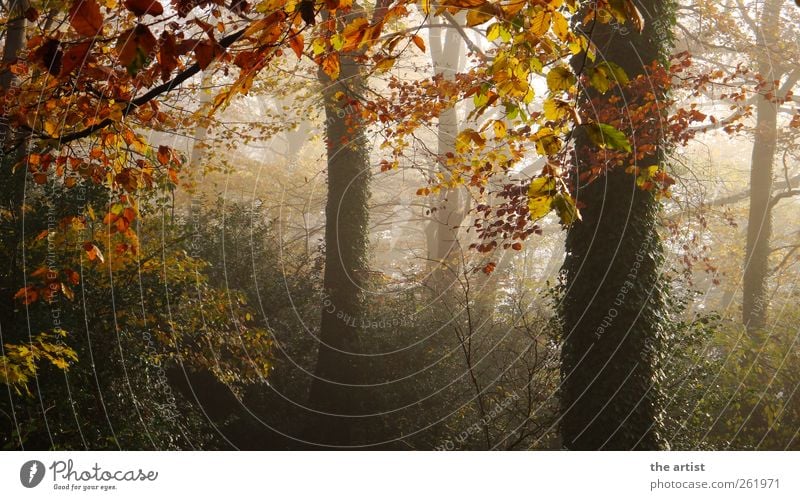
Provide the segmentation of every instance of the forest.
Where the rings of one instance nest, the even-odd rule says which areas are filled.
[[[800,220],[800,95],[800,4],[776,0],[111,0],[2,0],[0,9],[0,450],[800,450]]]

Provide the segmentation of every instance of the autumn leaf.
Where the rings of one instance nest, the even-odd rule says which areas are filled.
[[[541,37],[547,32],[550,27],[552,16],[551,12],[547,9],[543,9],[536,13],[531,21],[531,32],[535,35]]]
[[[97,246],[90,242],[85,242],[83,247],[87,254],[88,259],[91,261],[98,260],[102,263],[104,262],[104,257],[101,251]]]
[[[304,48],[304,39],[302,34],[297,33],[289,38],[289,44],[292,49],[297,57],[301,59],[303,54]]]
[[[124,5],[126,9],[134,13],[138,18],[145,15],[158,16],[164,13],[164,9],[160,2],[156,0],[125,0]]]
[[[569,90],[571,86],[575,84],[576,80],[572,72],[567,68],[563,66],[559,66],[552,69],[547,75],[546,80],[548,88],[551,92],[558,92],[560,91]]]
[[[553,197],[552,206],[558,215],[561,223],[565,227],[570,225],[577,220],[581,220],[581,215],[572,196],[566,193],[558,193]]]
[[[631,153],[632,149],[631,145],[624,133],[618,130],[614,127],[610,125],[602,123],[590,123],[582,125],[590,140],[596,145],[602,148],[622,151]]]
[[[164,145],[159,145],[157,153],[157,159],[161,165],[166,165],[170,162],[171,156],[171,151],[169,147]]]
[[[550,177],[539,177],[532,180],[528,190],[528,202],[529,216],[532,221],[536,221],[547,215],[551,211],[553,203],[554,193],[556,186],[556,180]]]
[[[495,120],[493,123],[494,134],[497,139],[501,139],[505,137],[507,132],[507,127],[504,121],[499,120]]]
[[[62,54],[60,41],[56,39],[50,38],[45,41],[42,45],[33,52],[33,60],[39,64],[51,74],[51,75],[56,76],[61,72],[62,64]]]
[[[179,65],[176,40],[175,36],[171,33],[164,31],[160,38],[160,45],[157,57],[157,61],[161,71],[161,77],[163,82],[167,82],[169,79],[172,73]]]
[[[14,299],[20,299],[25,306],[34,302],[38,299],[39,294],[35,287],[31,286],[27,286],[18,290],[14,296]]]
[[[119,55],[119,61],[128,71],[131,76],[134,76],[150,62],[149,58],[157,44],[157,40],[153,35],[148,27],[142,24],[138,24],[133,28],[122,33],[118,41],[117,48]]]
[[[424,40],[418,35],[413,35],[412,38],[413,43],[424,53],[426,50],[426,48]]]
[[[70,49],[63,55],[60,75],[63,76],[69,75],[74,70],[85,63],[91,44],[89,41],[75,46]]]
[[[197,44],[194,48],[195,55],[197,59],[198,66],[204,70],[210,65],[212,61],[222,54],[224,50],[216,41],[210,40],[203,40]]]
[[[333,52],[322,56],[321,60],[320,65],[324,73],[334,80],[338,77],[340,70],[340,66],[339,53]]]
[[[69,13],[70,25],[81,35],[92,37],[101,32],[103,25],[103,18],[100,12],[100,8],[95,0],[75,0],[70,8]]]

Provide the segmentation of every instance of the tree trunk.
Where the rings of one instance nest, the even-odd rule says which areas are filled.
[[[428,257],[435,267],[438,262],[447,262],[455,270],[458,266],[458,259],[449,259],[459,251],[459,229],[465,218],[468,210],[468,197],[463,189],[449,189],[441,191],[431,211],[431,221],[426,228],[428,252]],[[463,54],[463,42],[459,33],[454,29],[437,27],[430,30],[430,51],[434,74],[441,74],[443,79],[452,81],[457,73]],[[437,133],[437,155],[439,160],[431,172],[432,177],[438,172],[447,175],[449,170],[446,164],[447,155],[455,153],[455,141],[459,131],[459,121],[457,109],[453,106],[444,110],[438,118]],[[449,282],[456,277],[451,275]]]
[[[756,126],[751,161],[750,184],[750,202],[746,240],[746,248],[743,279],[743,300],[742,304],[743,322],[750,336],[766,328],[769,302],[767,294],[768,265],[772,230],[772,210],[771,199],[773,179],[773,165],[777,142],[777,123],[778,105],[773,101],[760,95],[757,102],[756,115]],[[777,0],[769,0],[764,4],[759,25],[771,27],[758,33],[758,44],[763,52],[758,64],[759,73],[763,76],[766,82],[773,82],[781,77],[776,70],[774,58],[770,52],[769,47],[774,47],[776,34],[780,32],[780,15],[781,2]],[[774,93],[777,89],[770,83],[762,92]]]
[[[324,298],[320,330],[318,358],[310,394],[310,404],[313,409],[323,413],[309,429],[308,438],[317,444],[336,446],[353,444],[357,439],[354,435],[355,419],[347,416],[360,414],[359,390],[356,386],[363,382],[362,372],[364,364],[360,359],[359,326],[363,316],[363,293],[368,267],[368,209],[370,169],[364,128],[357,111],[346,103],[359,96],[365,83],[357,63],[350,57],[342,54],[340,75],[334,82],[320,72],[325,109],[328,162],[328,195],[326,209],[324,291]],[[343,92],[345,97],[337,99],[337,92]]]
[[[19,261],[22,239],[21,215],[26,171],[25,167],[12,170],[14,166],[21,159],[24,148],[20,147],[6,154],[20,139],[20,135],[8,125],[9,116],[3,116],[0,125],[0,209],[5,210],[7,215],[0,215],[0,260],[4,261],[0,275],[0,331],[8,341],[16,327],[14,295],[21,286],[21,268]],[[23,13],[29,6],[28,0],[12,0],[9,4],[8,15],[10,20],[7,24],[2,57],[2,62],[4,66],[15,60],[25,44],[25,30],[26,20]],[[16,77],[10,70],[6,69],[0,73],[0,90],[4,95],[13,90],[16,83]]]
[[[658,204],[652,193],[637,188],[634,177],[621,169],[613,169],[593,182],[577,186],[577,201],[585,205],[582,221],[571,225],[566,238],[566,255],[563,267],[564,291],[560,311],[563,329],[561,361],[562,439],[564,448],[579,450],[597,450],[660,449],[666,446],[661,430],[658,359],[662,348],[665,307],[665,291],[659,276],[662,248],[657,229]],[[655,60],[663,61],[669,38],[668,13],[669,4],[664,0],[647,0],[636,3],[645,18],[644,32],[640,35],[627,23],[628,33],[611,24],[599,24],[585,29],[599,48],[598,62],[604,57],[619,64],[631,78],[644,73],[646,65]],[[637,164],[642,167],[661,163],[664,151],[660,149]],[[576,156],[577,172],[583,172],[591,167],[583,157]],[[588,147],[588,139],[580,134],[576,139],[576,152]],[[572,62],[577,73],[584,67],[584,57],[578,56]],[[581,99],[585,116],[593,116],[585,94]],[[636,147],[636,136],[630,142]]]

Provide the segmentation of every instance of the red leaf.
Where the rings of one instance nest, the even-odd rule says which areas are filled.
[[[100,12],[100,8],[95,0],[74,0],[69,12],[70,24],[79,34],[92,37],[98,34],[102,30],[103,22],[103,18]]]
[[[136,16],[140,17],[144,15],[158,16],[164,13],[163,5],[156,0],[125,0],[124,5],[129,11],[133,12]]]
[[[207,68],[215,58],[222,54],[223,50],[219,44],[211,40],[203,40],[194,47],[194,51],[197,59],[198,66],[203,70]]]

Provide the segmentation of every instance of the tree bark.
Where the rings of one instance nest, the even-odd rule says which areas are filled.
[[[4,261],[0,276],[0,330],[7,340],[16,329],[14,295],[22,282],[19,261],[22,239],[21,215],[25,181],[27,172],[24,167],[13,170],[14,166],[22,157],[23,148],[17,148],[7,155],[4,151],[9,150],[20,138],[19,134],[8,125],[9,117],[3,115],[0,124],[0,181],[0,207],[8,214],[0,217],[0,259]],[[9,4],[7,13],[9,17],[6,30],[2,58],[2,63],[5,69],[0,73],[0,90],[5,95],[13,91],[16,84],[16,77],[6,66],[15,60],[24,46],[26,39],[25,31],[26,21],[24,13],[29,6],[28,0],[12,0]]]
[[[441,191],[431,211],[431,220],[426,228],[428,252],[428,257],[434,266],[439,262],[446,262],[456,269],[458,263],[450,258],[459,247],[459,229],[465,218],[468,210],[468,198],[463,189],[450,189]],[[441,74],[442,79],[453,81],[460,65],[463,54],[463,42],[459,33],[454,29],[437,27],[430,30],[430,51],[434,74]],[[439,161],[431,171],[431,177],[438,171],[447,176],[448,170],[446,163],[447,155],[455,153],[455,143],[459,130],[459,120],[456,108],[454,106],[443,110],[438,119],[437,130],[437,153]]]
[[[357,421],[353,416],[360,413],[358,384],[363,383],[359,330],[364,310],[363,290],[368,270],[368,210],[370,169],[365,130],[356,109],[345,103],[358,97],[365,83],[357,63],[351,57],[341,55],[340,74],[336,81],[332,81],[322,72],[319,77],[322,84],[325,110],[328,163],[328,196],[326,206],[324,296],[319,341],[319,352],[310,394],[310,406],[321,413],[309,430],[307,439],[317,444],[332,446],[352,445],[358,439],[354,434]],[[336,98],[337,92],[344,92],[345,98]]]
[[[772,208],[771,201],[773,178],[773,167],[777,141],[777,122],[778,106],[774,101],[762,95],[757,98],[756,111],[756,123],[751,161],[750,184],[750,203],[746,236],[746,247],[743,278],[743,299],[742,303],[743,323],[751,336],[763,330],[767,325],[769,300],[767,293],[767,282],[769,275],[769,263],[770,243],[772,232]],[[768,84],[763,91],[773,93],[778,89],[771,83],[782,77],[775,67],[774,54],[770,54],[770,47],[774,47],[776,34],[780,32],[780,10],[782,2],[775,0],[769,0],[764,4],[759,25],[771,27],[757,33],[758,44],[762,51],[758,64],[758,70]]]
[[[658,359],[662,348],[666,292],[659,276],[662,248],[657,229],[658,204],[652,193],[637,188],[634,177],[621,169],[610,169],[606,175],[588,184],[577,185],[577,201],[585,205],[582,222],[575,222],[568,231],[563,269],[563,299],[560,309],[563,330],[561,360],[562,441],[565,448],[579,450],[661,449],[667,446],[662,435]],[[619,64],[631,79],[646,72],[645,66],[655,60],[663,61],[669,40],[669,26],[663,21],[669,17],[667,0],[645,0],[637,3],[645,19],[645,29],[640,35],[627,23],[627,34],[617,25],[600,23],[585,28],[599,49],[597,61],[604,57]],[[661,163],[664,149],[660,149],[637,164],[642,167]],[[578,156],[575,162],[579,173],[592,167],[585,158]],[[576,152],[589,147],[588,137],[577,135]],[[586,92],[581,98],[584,115],[593,116]],[[575,71],[580,72],[584,65],[584,56],[578,55],[572,62]],[[636,147],[636,136],[629,141]]]

